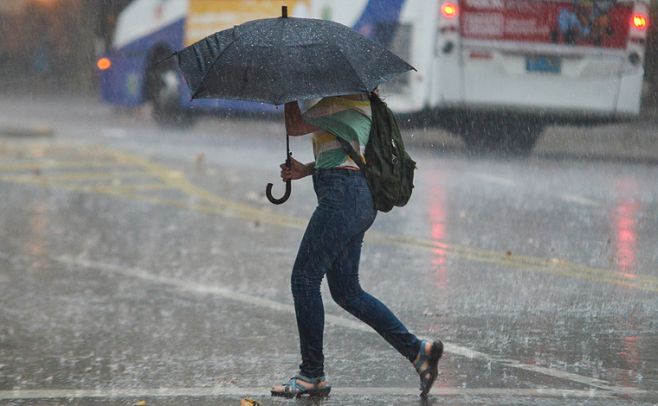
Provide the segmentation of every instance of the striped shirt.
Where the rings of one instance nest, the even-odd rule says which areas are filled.
[[[369,136],[371,124],[371,107],[367,94],[359,94],[355,95],[326,97],[303,113],[304,120],[322,129],[313,133],[313,147],[315,158],[315,169],[326,169],[340,167],[352,167],[358,169],[358,166],[345,152],[335,136],[339,136],[347,141],[363,156]]]

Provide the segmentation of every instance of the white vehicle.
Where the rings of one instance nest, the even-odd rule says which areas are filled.
[[[639,115],[644,71],[643,67],[648,21],[648,1],[593,0],[317,0],[312,2],[312,15],[348,24],[365,35],[383,42],[418,70],[382,87],[393,110],[400,112],[432,112],[449,129],[461,135],[468,146],[475,149],[502,147],[518,152],[529,152],[546,123],[560,120],[605,121],[632,118]]]
[[[476,149],[499,146],[520,152],[529,152],[546,123],[560,120],[609,121],[636,117],[639,113],[644,72],[643,67],[648,21],[648,0],[300,0],[286,2],[293,16],[330,19],[350,26],[369,38],[382,42],[418,70],[400,76],[382,87],[390,106],[398,113],[432,113],[448,129],[461,135],[468,146]],[[174,117],[185,108],[208,109],[266,109],[270,107],[244,102],[199,100],[191,102],[183,82],[173,66],[156,65],[155,61],[214,32],[251,19],[280,15],[281,1],[259,0],[135,0],[120,16],[113,47],[106,57],[102,79],[103,98],[109,102],[133,106],[152,100],[157,118]]]

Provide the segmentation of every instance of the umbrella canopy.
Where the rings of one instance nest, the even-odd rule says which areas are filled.
[[[256,20],[216,33],[176,53],[179,66],[192,92],[192,98],[219,98],[258,101],[277,105],[296,100],[373,91],[375,87],[396,75],[415,68],[385,48],[344,25],[335,22],[313,19],[288,17]]]

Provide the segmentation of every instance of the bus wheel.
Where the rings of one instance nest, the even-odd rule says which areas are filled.
[[[532,123],[525,123],[521,122],[514,131],[514,135],[507,140],[507,149],[510,154],[526,156],[531,153],[538,139],[544,130],[544,125]]]
[[[160,125],[168,127],[187,127],[193,123],[192,116],[181,107],[181,80],[172,63],[166,61],[151,69],[149,77],[149,95],[153,108],[153,118]]]
[[[543,131],[544,124],[531,122],[521,119],[495,119],[490,117],[486,119],[477,120],[467,127],[461,129],[460,133],[465,144],[469,152],[478,154],[483,153],[496,153],[505,155],[526,156],[530,154],[537,140]]]

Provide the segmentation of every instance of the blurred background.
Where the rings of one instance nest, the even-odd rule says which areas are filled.
[[[2,77],[1,90],[16,89],[26,92],[62,91],[95,94],[97,90],[96,59],[110,48],[119,13],[129,4],[132,0],[1,0],[0,5],[0,70]],[[658,30],[655,24],[649,24],[645,72],[647,86],[644,95],[645,104],[656,104],[658,84]],[[658,16],[658,2],[652,1],[649,21],[655,21]]]
[[[0,4],[0,71],[2,75],[1,85],[3,90],[19,90],[27,92],[42,92],[57,91],[94,94],[96,87],[96,58],[110,46],[118,14],[131,0],[3,0]]]

